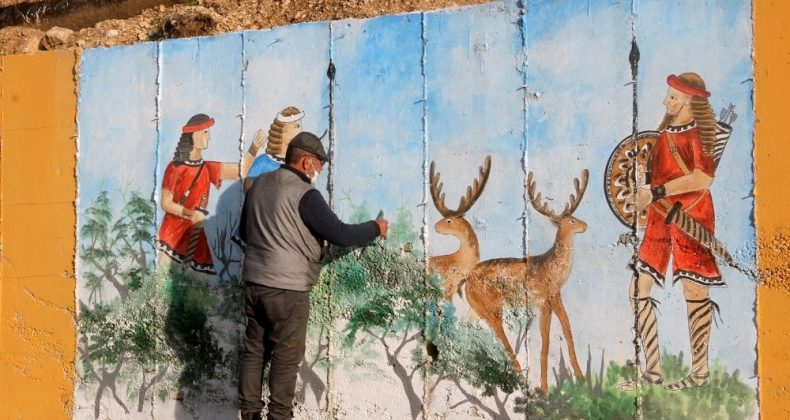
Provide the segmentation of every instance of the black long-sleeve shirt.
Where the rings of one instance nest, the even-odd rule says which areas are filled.
[[[310,190],[304,194],[299,204],[299,213],[304,223],[316,237],[326,240],[333,244],[346,247],[366,244],[377,237],[381,233],[378,225],[374,220],[358,224],[347,224],[341,221],[330,208],[321,194],[318,190]]]
[[[357,224],[348,224],[341,221],[331,209],[319,190],[310,190],[303,195],[299,203],[299,214],[303,222],[318,240],[325,240],[336,245],[345,247],[365,245],[381,234],[378,224],[373,220]],[[293,172],[309,185],[310,180],[306,175],[287,165],[282,165],[281,168]],[[244,228],[241,228],[241,239],[246,241]]]

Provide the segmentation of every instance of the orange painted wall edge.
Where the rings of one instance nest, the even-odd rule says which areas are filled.
[[[755,188],[756,204],[755,215],[758,239],[758,263],[764,283],[759,286],[757,302],[758,326],[758,373],[760,382],[759,397],[762,419],[790,419],[790,333],[790,267],[786,256],[790,240],[790,214],[785,210],[790,194],[783,180],[787,178],[786,168],[790,153],[790,144],[783,137],[790,129],[790,120],[786,116],[790,109],[790,98],[787,94],[790,83],[790,43],[787,39],[790,20],[790,3],[777,0],[755,0],[754,5],[755,55],[755,161]]]
[[[0,57],[3,72],[0,82],[2,117],[0,121],[1,150],[0,171],[0,202],[2,254],[0,258],[0,294],[2,301],[0,313],[0,417],[9,419],[34,418],[64,419],[72,417],[75,376],[75,286],[74,261],[76,238],[76,97],[75,68],[78,55],[73,51],[58,51],[33,55]]]

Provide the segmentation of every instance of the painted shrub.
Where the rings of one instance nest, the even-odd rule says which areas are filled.
[[[503,2],[462,9],[300,25],[207,38],[177,40],[84,52],[79,72],[79,377],[74,416],[80,418],[232,418],[239,351],[244,324],[239,273],[242,251],[234,244],[245,179],[276,168],[283,144],[299,129],[319,134],[335,158],[316,183],[344,220],[367,220],[381,210],[391,221],[390,238],[359,249],[334,249],[313,292],[308,347],[297,390],[298,417],[417,418],[423,416],[514,418],[527,414],[551,418],[631,418],[638,409],[645,418],[750,418],[756,416],[755,351],[752,202],[751,12],[748,5],[724,0],[663,5],[658,2]],[[706,84],[690,97],[705,97],[713,112],[693,119],[698,131],[721,119],[730,129],[711,132],[725,147],[712,152],[692,145],[681,159],[695,172],[695,157],[717,161],[704,184],[692,184],[715,202],[715,229],[706,227],[733,258],[716,260],[725,288],[672,285],[670,271],[639,269],[645,229],[621,223],[621,212],[639,196],[658,199],[679,194],[667,179],[651,186],[646,176],[660,177],[660,159],[650,152],[669,137],[661,125],[673,87],[668,75],[699,74]],[[629,290],[640,272],[667,277],[662,287]],[[161,241],[174,221],[185,225],[177,245],[163,248]],[[675,220],[672,235],[695,236]],[[684,257],[677,253],[672,264],[683,269]],[[694,247],[691,257],[714,251]]]

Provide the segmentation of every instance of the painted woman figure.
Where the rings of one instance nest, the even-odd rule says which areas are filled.
[[[213,260],[203,226],[207,214],[206,207],[208,203],[210,184],[219,189],[223,179],[239,179],[250,166],[264,139],[262,135],[257,135],[243,159],[241,167],[238,163],[226,163],[203,160],[202,151],[208,147],[210,138],[209,128],[215,124],[214,119],[204,114],[198,114],[190,118],[184,127],[172,160],[168,165],[164,173],[161,194],[161,207],[165,213],[158,235],[158,248],[162,252],[160,263],[167,264],[174,261],[199,272],[215,275]]]

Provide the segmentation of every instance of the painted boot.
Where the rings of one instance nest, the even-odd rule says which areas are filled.
[[[638,330],[642,344],[642,347],[645,359],[645,371],[640,380],[646,383],[656,385],[663,383],[663,377],[661,373],[659,344],[658,343],[657,321],[655,313],[658,301],[653,298],[649,297],[640,298],[634,299]],[[630,391],[636,389],[636,384],[632,381],[627,381],[617,385],[618,388],[623,391]]]
[[[710,381],[710,374],[708,364],[708,348],[712,323],[714,315],[714,311],[718,312],[718,305],[709,298],[699,300],[687,300],[689,332],[691,349],[691,373],[684,378],[674,383],[666,385],[665,389],[675,391],[689,388],[707,386]]]

